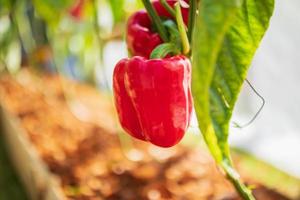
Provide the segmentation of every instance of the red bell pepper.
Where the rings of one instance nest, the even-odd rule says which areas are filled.
[[[181,55],[168,58],[160,59],[153,59],[149,60],[143,57],[136,56],[132,58],[122,60],[115,66],[113,77],[113,87],[116,107],[122,127],[132,136],[138,139],[150,142],[161,147],[169,147],[175,145],[181,140],[189,125],[192,109],[192,99],[190,87],[191,81],[191,65],[189,59]]]
[[[158,33],[154,32],[152,27],[152,23],[150,18],[146,11],[142,10],[135,13],[129,18],[127,25],[127,29],[126,40],[128,49],[132,56],[141,56],[149,58],[152,51],[157,46],[162,43],[162,41]],[[174,19],[166,9],[162,6],[158,0],[152,2],[153,6],[157,12],[159,16],[171,19]],[[187,24],[188,22],[188,8],[182,8],[183,21]],[[177,1],[177,0],[167,0],[167,2],[172,8]]]

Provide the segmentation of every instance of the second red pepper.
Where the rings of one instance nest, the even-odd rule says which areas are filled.
[[[127,25],[127,29],[126,40],[129,52],[133,56],[141,56],[149,58],[152,51],[156,47],[162,43],[162,41],[158,33],[153,31],[152,23],[146,11],[142,10],[133,14],[129,19]],[[164,17],[167,19],[174,19],[168,12],[160,3],[158,0],[152,2],[153,6],[157,12],[159,16]],[[188,8],[182,8],[183,21],[187,24],[188,22]],[[172,8],[177,1],[177,0],[167,0],[167,2]]]

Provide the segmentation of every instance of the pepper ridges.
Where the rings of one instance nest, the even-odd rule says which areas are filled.
[[[114,72],[113,84],[115,103],[118,113],[119,119],[123,128],[132,136],[138,139],[150,142],[161,147],[171,147],[178,143],[184,135],[189,125],[192,109],[192,97],[190,88],[191,76],[191,65],[189,59],[183,56],[177,56],[161,59],[154,59],[150,60],[137,56],[130,59],[122,59],[116,66]]]

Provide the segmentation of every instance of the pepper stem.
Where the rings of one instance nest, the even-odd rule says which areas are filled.
[[[179,31],[182,43],[183,50],[183,54],[186,55],[190,52],[190,46],[188,37],[186,31],[186,27],[183,20],[180,4],[178,1],[175,5],[176,19],[177,24]]]
[[[175,18],[176,14],[173,8],[168,4],[166,0],[159,0],[162,5],[169,13],[173,18],[174,16]]]
[[[189,14],[188,29],[188,37],[190,42],[192,42],[192,36],[195,20],[197,5],[197,0],[190,0],[189,3]]]
[[[160,45],[155,48],[152,52],[150,56],[150,59],[164,58],[169,54],[171,53],[176,55],[179,54],[180,54],[180,50],[175,44],[171,43],[164,43]]]
[[[143,3],[152,21],[157,29],[158,32],[162,40],[166,42],[168,41],[168,37],[167,32],[160,18],[155,10],[152,5],[150,1],[151,0],[142,0]]]

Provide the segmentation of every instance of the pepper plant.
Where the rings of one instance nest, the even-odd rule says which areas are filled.
[[[191,65],[190,61],[185,55],[179,55],[183,46],[180,37],[180,33],[174,20],[179,22],[180,26],[185,26],[181,13],[185,13],[185,19],[187,19],[188,10],[180,7],[176,0],[168,0],[168,8],[173,11],[173,7],[177,7],[176,16],[171,13],[158,1],[143,1],[146,7],[149,15],[144,11],[139,11],[133,14],[128,22],[127,37],[127,41],[128,47],[133,57],[128,59],[122,59],[116,66],[114,72],[113,84],[116,107],[119,115],[120,122],[124,129],[132,136],[138,139],[150,142],[158,146],[165,147],[173,146],[181,140],[189,125],[192,110],[191,79]],[[161,18],[165,18],[163,23]],[[151,29],[157,30],[157,33]]]
[[[114,77],[114,88],[115,100],[121,124],[128,133],[135,137],[163,147],[173,146],[180,141],[189,123],[191,110],[192,98],[190,94],[189,69],[190,65],[188,59],[192,62],[192,90],[194,101],[194,107],[196,112],[200,130],[213,157],[226,174],[242,198],[246,200],[254,200],[251,190],[243,184],[233,166],[228,142],[229,126],[232,113],[252,59],[267,28],[274,9],[274,0],[228,0],[224,1],[216,0],[158,0],[151,2],[147,0],[142,0],[147,12],[139,11],[130,18],[128,23],[127,38],[128,49],[134,57],[120,61],[115,68]],[[156,103],[160,101],[161,107]]]

